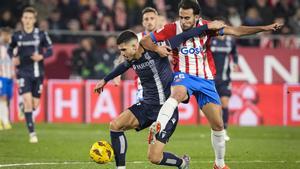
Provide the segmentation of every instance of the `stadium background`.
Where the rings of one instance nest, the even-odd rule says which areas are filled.
[[[0,133],[0,164],[20,163],[43,162],[53,163],[39,166],[29,165],[29,168],[50,168],[54,167],[63,168],[59,165],[67,161],[65,168],[95,168],[100,167],[95,164],[88,163],[87,150],[90,144],[99,139],[109,140],[107,123],[125,108],[134,102],[135,90],[132,70],[122,77],[125,81],[119,87],[109,84],[103,94],[98,96],[91,92],[97,80],[101,78],[112,69],[114,60],[118,55],[115,43],[115,38],[122,30],[129,29],[139,32],[143,30],[141,24],[141,10],[146,6],[154,6],[168,23],[175,20],[177,15],[178,0],[31,0],[0,0],[0,27],[9,26],[17,30],[21,29],[19,19],[23,8],[30,5],[38,8],[39,16],[38,27],[49,32],[54,44],[54,55],[45,61],[46,69],[46,75],[45,86],[40,109],[35,112],[38,133],[40,133],[41,141],[37,147],[26,144],[20,144],[20,140],[26,143],[25,126],[16,122],[23,121],[24,116],[17,111],[18,103],[18,96],[16,90],[11,106],[11,119],[14,123],[13,130]],[[283,29],[278,32],[245,37],[238,40],[238,50],[240,54],[239,71],[232,73],[233,85],[233,95],[230,102],[230,122],[235,127],[230,127],[232,140],[229,144],[227,156],[230,164],[233,168],[261,168],[265,167],[280,168],[298,168],[300,163],[299,136],[299,127],[274,127],[278,126],[300,126],[300,25],[300,2],[296,0],[199,0],[204,18],[211,19],[220,16],[226,16],[230,23],[235,26],[242,24],[251,26],[267,24],[277,21],[282,21],[286,24]],[[169,148],[183,154],[187,149],[195,161],[192,165],[198,169],[200,164],[207,168],[213,155],[209,148],[209,134],[207,126],[197,127],[208,123],[196,106],[195,100],[188,104],[180,106],[180,123],[185,127],[179,126]],[[146,162],[146,130],[139,136],[132,132],[128,132],[129,146],[128,160],[130,168],[156,168]],[[253,128],[241,127],[236,126],[261,126]],[[110,165],[101,168],[113,168],[111,163]],[[192,140],[198,140],[197,144]]]
[[[97,96],[91,92],[95,82],[90,79],[100,79],[113,68],[113,62],[118,55],[115,39],[119,32],[126,29],[132,29],[137,32],[143,31],[141,24],[141,12],[144,7],[149,6],[155,7],[162,16],[160,23],[170,22],[176,19],[177,1],[117,0],[55,0],[7,1],[2,1],[0,26],[9,26],[17,30],[21,29],[19,19],[23,8],[30,5],[36,7],[39,13],[37,26],[49,32],[54,44],[54,55],[45,61],[46,69],[46,77],[44,93],[42,104],[40,110],[36,112],[37,122],[88,122],[106,123],[116,116],[121,110],[134,102],[135,93],[134,82],[128,80],[118,87],[111,86],[107,88],[107,97]],[[211,19],[221,16],[227,16],[227,20],[234,26],[245,25],[251,26],[269,24],[275,21],[281,21],[285,23],[283,29],[278,32],[261,34],[238,39],[238,50],[240,55],[239,64],[240,68],[238,72],[232,72],[233,86],[233,96],[230,101],[231,123],[242,125],[300,125],[299,77],[300,61],[299,56],[300,40],[299,36],[300,30],[299,20],[300,16],[299,1],[293,0],[212,0],[198,1],[201,5],[204,18]],[[187,105],[181,105],[181,124],[206,124],[206,120],[198,110],[194,101]],[[17,108],[18,96],[15,94],[11,117],[13,122],[22,121],[22,115],[18,113]],[[122,79],[127,80],[133,79],[134,75],[133,71],[129,71]],[[54,79],[65,79],[59,81]]]

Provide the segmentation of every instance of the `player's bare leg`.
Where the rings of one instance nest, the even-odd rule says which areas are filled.
[[[34,126],[33,115],[33,98],[31,93],[29,92],[22,94],[24,105],[24,113],[27,126],[29,133],[29,142],[32,143],[37,143],[38,141],[36,134],[34,130]]]
[[[131,111],[127,109],[123,112],[115,119],[110,123],[110,133],[112,146],[114,150],[115,156],[115,160],[117,168],[118,169],[125,169],[126,167],[126,162],[125,157],[126,159],[127,144],[127,140],[124,131],[136,128],[140,125],[139,124],[138,120]]]
[[[227,133],[228,124],[229,116],[228,105],[229,101],[229,97],[225,96],[223,96],[221,97],[222,111],[222,116],[224,125],[225,133],[225,141],[229,141],[230,139],[230,138]]]
[[[6,129],[10,129],[12,128],[10,123],[9,120],[9,109],[7,101],[7,97],[5,96],[1,96],[0,99],[0,130],[1,128]],[[2,126],[1,124],[2,122]]]
[[[148,149],[148,159],[151,163],[159,165],[170,166],[176,166],[180,169],[189,169],[189,165],[190,159],[187,155],[185,155],[181,158],[180,158],[173,154],[168,152],[164,152],[164,150],[165,144],[157,140],[152,144],[149,144]]]
[[[212,131],[211,132],[211,137],[212,147],[214,148],[215,156],[215,160],[214,169],[229,169],[225,164],[224,157],[225,159],[225,141],[224,137],[225,135],[225,131],[223,127],[223,122],[221,114],[221,106],[213,103],[208,103],[204,105],[202,109],[203,112],[206,116],[211,126]]]

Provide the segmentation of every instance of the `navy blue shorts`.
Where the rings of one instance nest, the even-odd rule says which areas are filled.
[[[215,81],[216,89],[220,97],[222,97],[227,96],[225,97],[230,97],[232,93],[231,92],[231,85],[230,81]]]
[[[25,93],[31,92],[33,97],[38,98],[40,98],[42,92],[43,82],[43,77],[34,77],[22,76],[18,76],[18,80],[19,94],[21,95]]]
[[[135,129],[137,130],[135,131],[139,131],[149,127],[152,123],[156,121],[159,113],[160,108],[161,110],[162,105],[151,105],[140,102],[138,103],[137,103],[128,108],[135,116],[138,119],[139,123],[139,127]],[[178,122],[178,109],[176,108],[169,122],[168,122],[164,131],[161,131],[165,134],[158,135],[157,133],[156,138],[156,139],[163,143],[167,143],[169,139],[175,130]]]

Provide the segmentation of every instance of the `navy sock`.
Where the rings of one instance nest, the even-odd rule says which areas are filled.
[[[182,159],[178,157],[173,154],[168,152],[164,152],[163,154],[163,158],[159,164],[160,165],[171,166],[175,166],[180,167],[183,161]]]
[[[110,131],[111,141],[113,149],[114,149],[115,157],[116,166],[125,166],[125,162],[127,147],[127,140],[125,134],[124,136],[124,132],[120,132]]]
[[[25,117],[26,123],[29,133],[33,133],[34,131],[34,125],[32,116],[32,112],[25,112]]]
[[[224,129],[227,129],[228,125],[229,115],[228,108],[222,108],[222,110],[223,116],[222,114],[223,117]]]

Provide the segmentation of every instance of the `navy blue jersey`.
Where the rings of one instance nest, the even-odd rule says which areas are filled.
[[[142,55],[140,59],[129,62],[128,62],[130,66],[134,69],[141,81],[141,84],[143,88],[143,102],[147,104],[156,105],[161,105],[164,103],[171,93],[170,88],[173,78],[172,72],[169,61],[167,57],[160,57],[157,53],[149,51],[145,51]]]
[[[43,60],[36,62],[31,59],[31,56],[36,53],[41,54],[45,57],[51,56],[52,52],[52,43],[47,33],[43,31],[41,31],[37,28],[34,28],[33,32],[31,33],[26,33],[23,31],[19,31],[14,33],[12,37],[12,41],[9,48],[8,52],[11,57],[18,56],[20,59],[20,65],[16,68],[18,68],[18,74],[21,75],[25,76],[38,77],[43,76],[44,72],[44,69]],[[17,46],[17,52],[16,54],[12,53]],[[45,49],[46,47],[46,51],[45,53]]]
[[[216,37],[213,37],[211,41],[211,50],[213,54],[215,64],[216,68],[216,72],[215,81],[230,81],[230,62],[231,58],[229,57],[232,57],[234,63],[238,64],[238,53],[237,53],[235,41],[231,38],[231,37],[227,36],[223,40]]]

